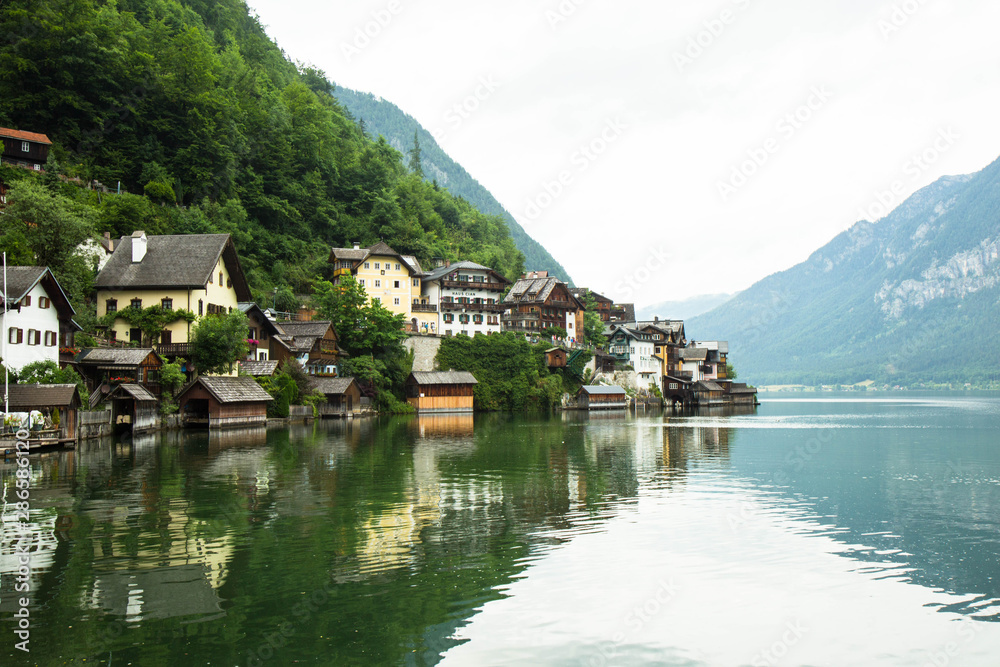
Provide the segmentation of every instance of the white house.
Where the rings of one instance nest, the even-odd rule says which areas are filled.
[[[700,347],[688,347],[680,350],[681,371],[684,373],[691,373],[691,382],[697,382],[706,380],[706,370],[708,370],[707,360],[709,355],[709,349]]]
[[[19,370],[32,362],[49,360],[58,364],[60,360],[60,347],[72,348],[74,332],[81,329],[72,319],[75,314],[67,296],[48,267],[14,266],[6,269],[6,283],[3,287],[6,307],[0,313],[0,329],[3,335],[3,352],[4,364],[12,370]]]
[[[662,364],[660,359],[655,356],[655,341],[650,333],[618,325],[613,325],[608,334],[608,352],[620,361],[628,363],[636,372],[639,386],[645,388],[651,383],[658,387],[662,385]]]
[[[418,331],[425,334],[448,335],[466,334],[471,336],[480,333],[488,335],[501,332],[501,317],[505,309],[500,299],[510,282],[491,268],[467,261],[437,267],[423,277],[421,299],[415,299],[411,308]]]

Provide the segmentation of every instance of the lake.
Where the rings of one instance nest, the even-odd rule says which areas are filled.
[[[13,552],[13,506],[5,507],[0,563],[0,664],[53,665],[894,665],[898,666],[1000,665],[1000,398],[866,394],[764,395],[757,411],[697,413],[567,413],[550,417],[448,416],[324,422],[271,431],[189,432],[81,443],[77,450],[32,456],[30,656],[14,650],[17,557]],[[16,463],[9,459],[0,468],[8,504],[12,502]]]

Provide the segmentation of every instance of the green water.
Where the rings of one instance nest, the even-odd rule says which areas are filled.
[[[745,414],[570,414],[537,419],[496,415],[324,422],[280,431],[163,434],[132,440],[82,443],[78,450],[32,457],[31,654],[14,650],[15,572],[11,507],[7,507],[0,556],[0,664],[57,665],[430,665],[994,665],[1000,650],[1000,399],[948,397],[790,400],[778,395]],[[4,484],[12,488],[16,463],[1,466]]]

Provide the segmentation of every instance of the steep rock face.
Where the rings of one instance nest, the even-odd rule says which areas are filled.
[[[860,221],[797,266],[764,279],[730,301],[690,322],[689,328],[703,337],[729,338],[732,358],[744,378],[760,382],[854,382],[868,379],[904,383],[923,381],[988,381],[995,375],[1000,353],[997,331],[1000,311],[1000,167],[1000,160],[974,175],[944,177],[914,194],[879,222]],[[957,360],[953,349],[957,339],[976,351]]]

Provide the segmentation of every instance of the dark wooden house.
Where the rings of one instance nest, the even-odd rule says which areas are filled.
[[[318,406],[319,417],[344,417],[353,416],[359,413],[361,408],[361,393],[358,385],[354,378],[315,377],[311,379],[310,386],[326,395],[326,402]]]
[[[709,381],[701,381],[693,384],[691,390],[693,397],[693,402],[700,407],[716,405],[723,405],[727,403],[726,390],[717,383]]]
[[[3,142],[2,163],[41,171],[46,163],[51,145],[51,142],[45,134],[24,131],[7,128],[0,128],[0,138]]]
[[[347,354],[339,349],[337,334],[331,321],[316,320],[318,321],[284,322],[280,324],[281,333],[270,338],[270,359],[280,362],[290,358],[296,359],[309,374],[335,375],[339,372],[337,364],[340,357]]]
[[[284,332],[275,320],[271,318],[255,302],[240,302],[237,307],[248,317],[248,360],[257,360],[262,361],[270,359],[271,338],[280,335]]]
[[[194,427],[222,428],[267,425],[267,405],[274,399],[256,383],[253,378],[244,376],[232,377],[202,376],[186,386],[177,397],[183,425]]]
[[[545,351],[545,356],[546,366],[550,368],[566,368],[568,356],[565,349],[558,347],[554,347]]]
[[[100,400],[104,399],[114,386],[121,384],[137,384],[142,386],[157,399],[161,392],[159,372],[163,364],[162,358],[151,348],[85,348],[76,357],[77,367],[86,379],[88,390],[93,393],[101,392]]]
[[[474,388],[478,383],[472,373],[456,371],[436,372],[422,372],[414,371],[408,378],[405,388],[408,403],[414,407],[418,413],[473,412]]]
[[[627,394],[623,388],[615,386],[591,385],[584,385],[577,394],[579,408],[590,410],[611,409],[623,409],[628,407]]]
[[[111,391],[107,398],[111,405],[112,421],[116,431],[130,431],[134,434],[154,429],[157,425],[158,403],[157,398],[144,387],[138,384],[120,384]]]
[[[582,338],[584,307],[577,297],[572,294],[567,285],[554,277],[542,277],[538,278],[522,277],[511,287],[503,301],[506,311],[503,318],[504,330],[533,334],[540,334],[547,329],[556,327],[566,330],[568,339]]]

